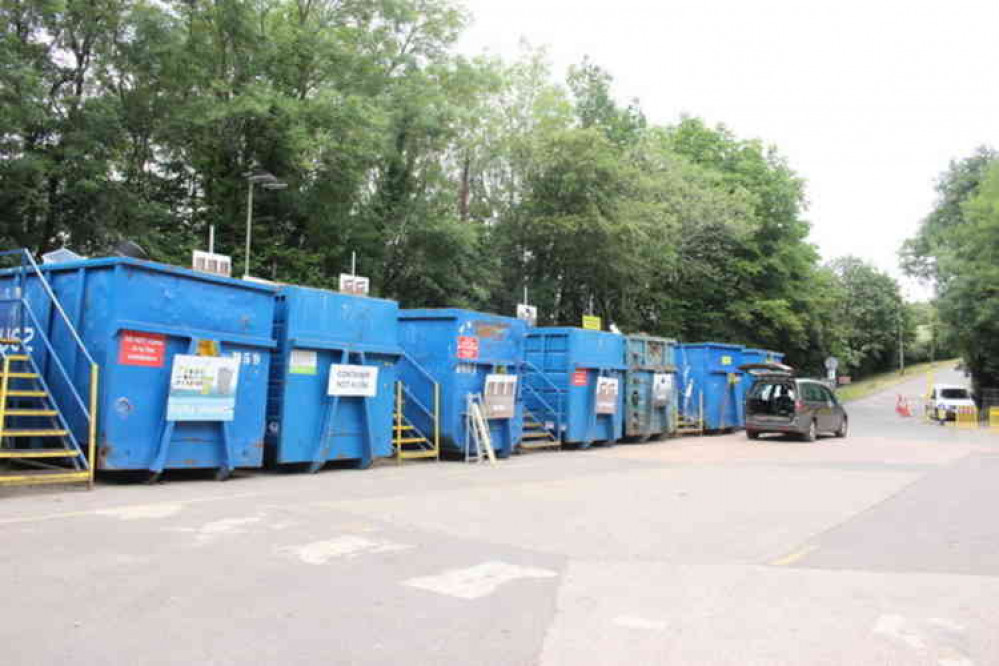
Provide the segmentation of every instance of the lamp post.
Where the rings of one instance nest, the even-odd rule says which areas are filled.
[[[263,171],[249,172],[243,174],[248,183],[248,197],[245,242],[244,279],[250,277],[250,263],[252,228],[253,196],[254,185],[259,184],[264,190],[279,190],[287,188],[287,184],[281,181],[271,173]]]

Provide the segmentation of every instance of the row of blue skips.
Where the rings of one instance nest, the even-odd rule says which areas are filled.
[[[98,427],[98,470],[162,470],[185,468],[240,468],[300,464],[316,470],[328,461],[346,461],[361,467],[393,454],[393,436],[400,422],[393,412],[402,403],[407,427],[428,435],[432,432],[434,405],[439,403],[441,449],[460,455],[468,452],[467,395],[485,393],[491,437],[498,458],[512,454],[533,425],[560,443],[584,448],[594,444],[674,435],[682,418],[701,418],[706,431],[740,427],[746,383],[737,367],[747,362],[783,359],[779,353],[711,343],[678,345],[669,339],[572,328],[532,328],[515,318],[457,309],[400,310],[396,302],[295,286],[280,286],[213,276],[167,265],[124,258],[106,258],[45,266],[42,273],[102,372]],[[197,404],[179,417],[172,401],[192,356],[222,359],[233,368],[231,416],[200,418]],[[58,316],[38,280],[28,279],[23,294],[51,343],[53,353],[83,389],[89,373],[71,340],[72,332]],[[48,348],[33,344],[30,326],[22,339],[42,369],[49,367]],[[50,383],[56,402],[69,402],[69,392],[54,379]],[[86,440],[83,422],[66,409],[67,422]],[[217,400],[216,387],[207,386],[192,400]],[[12,291],[13,277],[0,275],[0,294]],[[15,312],[4,310],[9,338]]]

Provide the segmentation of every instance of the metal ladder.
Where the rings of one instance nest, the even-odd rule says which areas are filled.
[[[466,435],[465,458],[466,462],[471,463],[489,462],[494,465],[496,461],[495,452],[493,448],[488,423],[485,418],[485,412],[481,394],[468,393],[466,397]]]

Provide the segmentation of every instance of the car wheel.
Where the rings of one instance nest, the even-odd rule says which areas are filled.
[[[748,439],[753,440],[758,440],[759,438],[760,433],[756,431],[752,430],[746,430],[746,434]]]
[[[815,442],[818,437],[816,423],[814,420],[810,422],[808,430],[804,435],[804,440],[807,442]]]
[[[848,419],[844,417],[839,428],[835,433],[836,437],[841,438],[846,438],[848,433]]]

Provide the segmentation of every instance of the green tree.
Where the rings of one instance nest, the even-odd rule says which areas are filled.
[[[910,274],[932,281],[936,288],[939,313],[949,339],[962,355],[977,387],[999,386],[999,297],[999,268],[999,163],[996,152],[989,148],[980,148],[968,158],[952,162],[937,184],[938,200],[932,212],[924,219],[916,236],[908,241],[902,251],[902,264]]]

